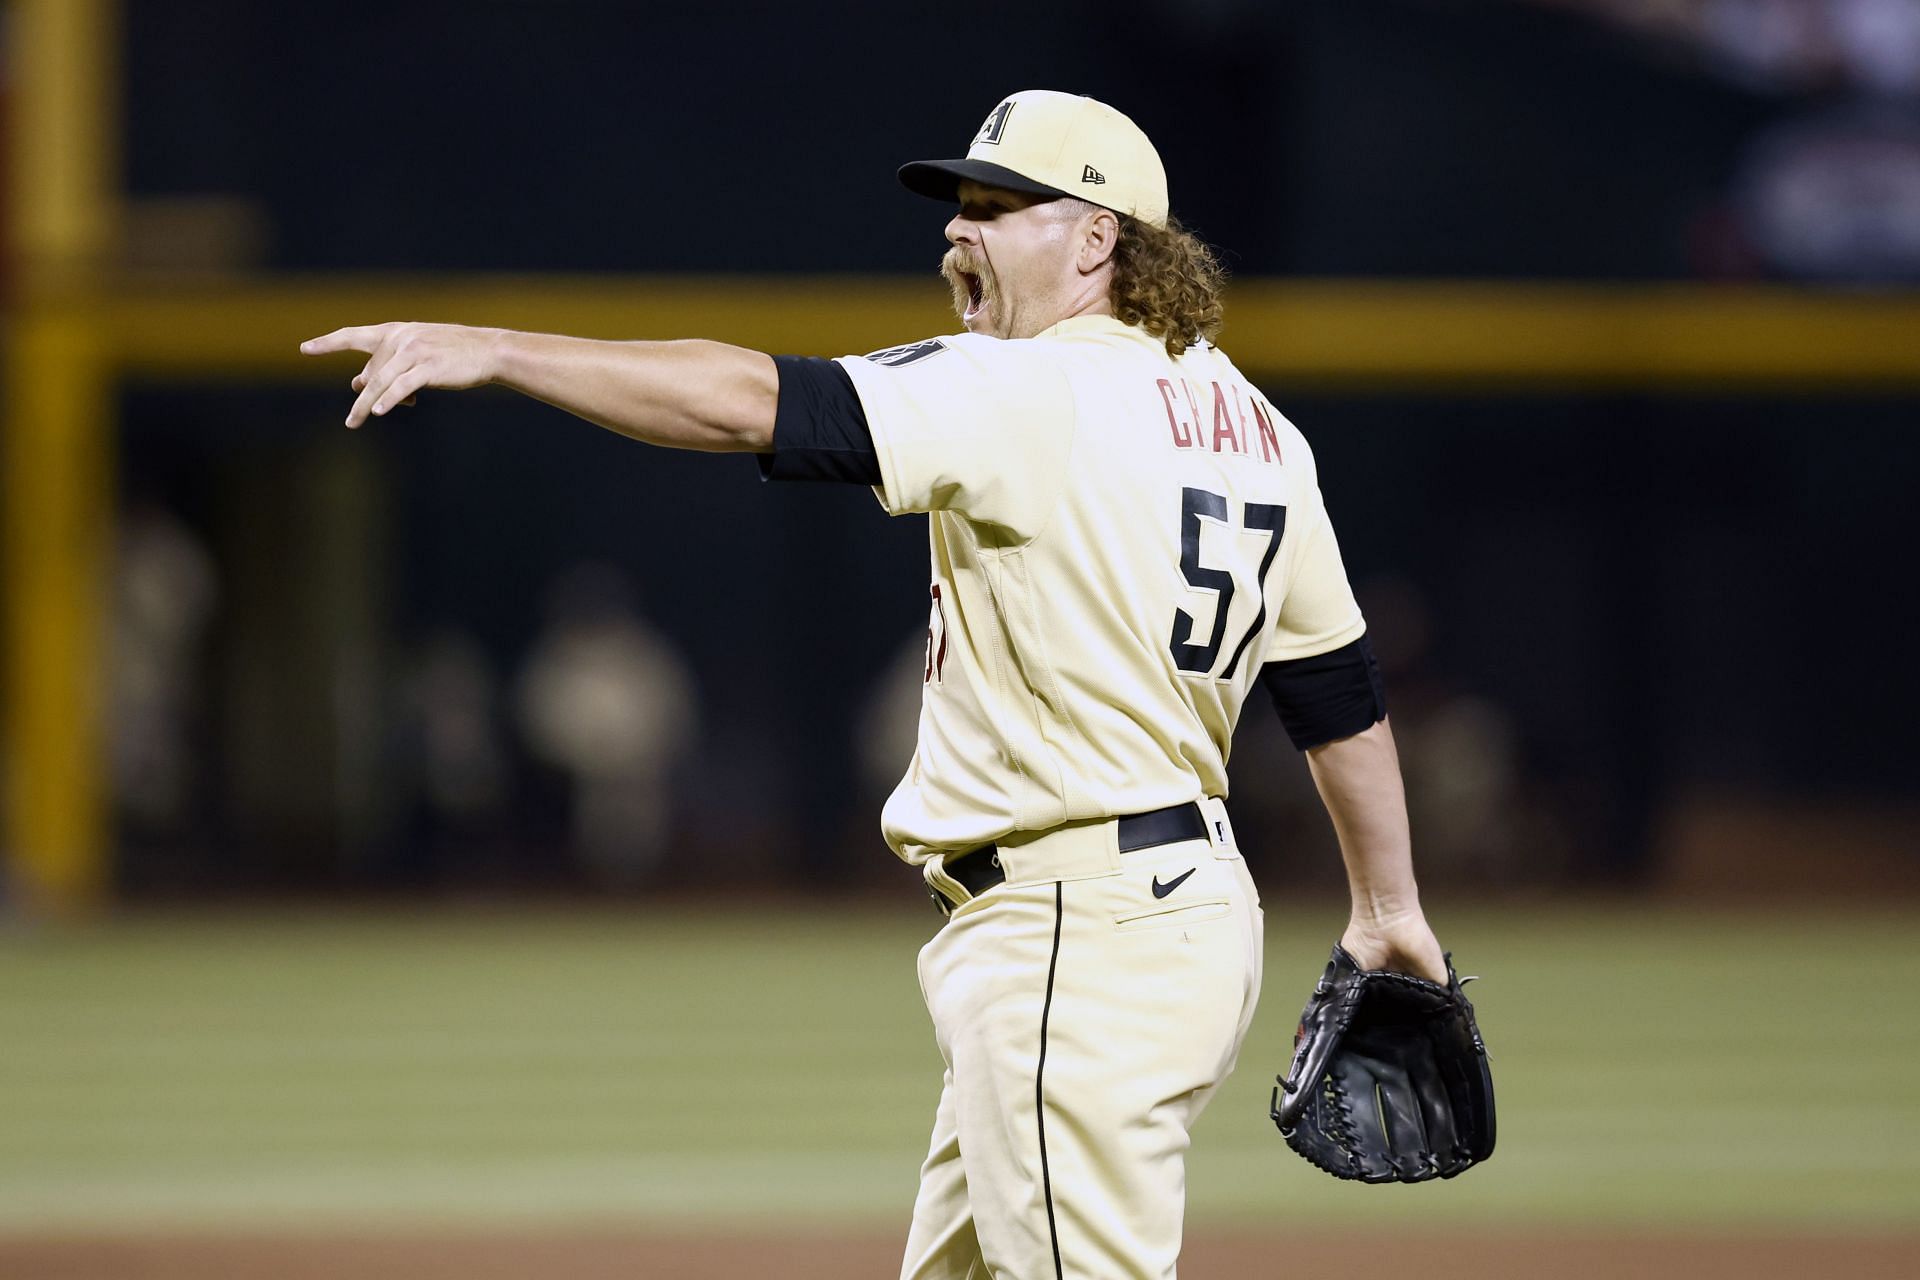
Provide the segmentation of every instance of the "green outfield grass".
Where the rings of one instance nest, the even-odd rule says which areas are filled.
[[[446,1223],[904,1223],[940,1072],[914,978],[914,952],[935,924],[931,913],[823,909],[813,912],[667,910],[173,916],[0,936],[0,1232]],[[1333,910],[1271,917],[1265,1007],[1237,1074],[1202,1122],[1190,1168],[1195,1222],[1245,1224],[1324,1220],[1504,1225],[1899,1230],[1920,1226],[1919,913],[1691,913],[1675,909],[1531,907],[1436,915],[1474,988],[1493,1055],[1501,1108],[1500,1152],[1490,1164],[1451,1184],[1395,1189],[1335,1184],[1288,1153],[1265,1117],[1268,1088],[1340,916]]]

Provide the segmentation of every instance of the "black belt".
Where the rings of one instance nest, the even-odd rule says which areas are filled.
[[[1207,838],[1206,822],[1197,803],[1189,802],[1140,814],[1122,816],[1117,821],[1118,852],[1125,853],[1181,841]],[[1006,874],[994,845],[985,845],[954,856],[943,864],[944,871],[975,897],[1005,880]],[[936,890],[933,894],[935,906],[949,913],[954,905]]]

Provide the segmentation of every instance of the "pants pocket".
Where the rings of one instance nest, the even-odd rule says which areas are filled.
[[[1137,932],[1202,923],[1227,916],[1232,910],[1231,902],[1223,898],[1192,901],[1131,912],[1116,916],[1114,920],[1115,928],[1121,932]]]

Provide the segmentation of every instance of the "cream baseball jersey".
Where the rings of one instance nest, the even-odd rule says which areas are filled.
[[[1319,655],[1356,640],[1366,627],[1348,584],[1306,441],[1216,349],[1201,343],[1172,359],[1159,340],[1110,316],[1073,317],[1028,340],[959,334],[841,361],[864,409],[882,479],[875,491],[889,513],[929,512],[932,571],[926,678],[916,754],[882,815],[887,843],[909,863],[1067,822],[1150,810],[1226,793],[1229,743],[1242,706],[1264,663]]]

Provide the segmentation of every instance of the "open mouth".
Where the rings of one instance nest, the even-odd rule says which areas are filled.
[[[989,309],[991,290],[986,273],[969,269],[977,263],[957,246],[943,257],[940,264],[942,276],[952,290],[955,309],[965,325],[969,326]]]

